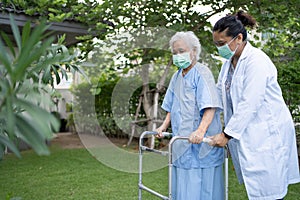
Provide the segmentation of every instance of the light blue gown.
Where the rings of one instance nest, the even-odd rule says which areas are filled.
[[[221,102],[218,96],[214,79],[210,70],[205,66],[198,63],[183,77],[182,70],[178,70],[173,76],[171,80],[162,105],[163,109],[171,113],[171,122],[173,135],[188,136],[199,127],[205,108],[216,107],[216,112],[212,122],[204,136],[210,136],[221,132],[222,126],[220,120]],[[172,199],[181,200],[220,200],[224,199],[224,186],[222,165],[224,161],[224,148],[212,147],[205,143],[197,144],[191,144],[186,141],[178,140],[173,144],[173,165],[174,163],[172,178]]]

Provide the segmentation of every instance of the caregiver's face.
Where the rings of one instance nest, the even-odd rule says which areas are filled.
[[[231,40],[234,39],[230,36],[227,36],[226,33],[226,31],[220,32],[216,31],[214,32],[213,33],[213,40],[214,44],[218,47],[225,46],[223,45],[228,44],[231,50],[234,49],[231,46],[232,42],[233,43],[235,42]]]

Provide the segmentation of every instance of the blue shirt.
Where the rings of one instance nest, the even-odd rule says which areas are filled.
[[[182,73],[182,69],[178,70],[173,76],[171,80],[162,105],[163,109],[171,113],[171,123],[173,135],[188,136],[199,127],[205,108],[217,108],[213,120],[206,133],[205,136],[209,136],[217,134],[221,132],[222,126],[220,120],[221,102],[218,95],[214,79],[212,74],[208,67],[197,63],[183,78]],[[176,167],[188,169],[193,168],[204,168],[221,165],[224,160],[224,152],[223,148],[209,146],[208,144],[204,143],[196,144],[192,144],[185,140],[178,140],[173,143],[173,163]]]

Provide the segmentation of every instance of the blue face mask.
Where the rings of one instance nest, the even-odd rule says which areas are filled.
[[[220,56],[228,60],[234,55],[238,47],[238,45],[234,51],[233,51],[229,48],[229,44],[237,37],[234,37],[231,41],[222,46],[218,47],[217,45],[218,52]]]
[[[190,53],[188,52],[185,53],[173,55],[173,64],[174,64],[180,68],[185,69],[191,65]]]

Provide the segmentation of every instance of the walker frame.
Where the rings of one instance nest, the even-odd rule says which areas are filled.
[[[152,148],[145,146],[144,147],[143,141],[146,136],[153,136],[157,134],[157,132],[153,131],[146,131],[141,134],[141,135],[139,139],[139,172],[138,193],[138,200],[142,200],[142,191],[144,190],[164,200],[172,200],[172,169],[173,165],[172,156],[172,149],[173,143],[177,140],[186,140],[190,139],[188,137],[176,136],[172,137],[169,143],[168,147],[168,151],[163,151]],[[142,181],[143,167],[143,152],[146,151],[151,152],[159,154],[163,156],[167,156],[168,154],[168,196],[166,196],[160,193],[155,191],[144,185]],[[225,200],[228,200],[228,151],[226,147],[225,149],[225,161],[224,165],[225,177]],[[172,136],[172,134],[167,132],[163,132],[163,137]]]

